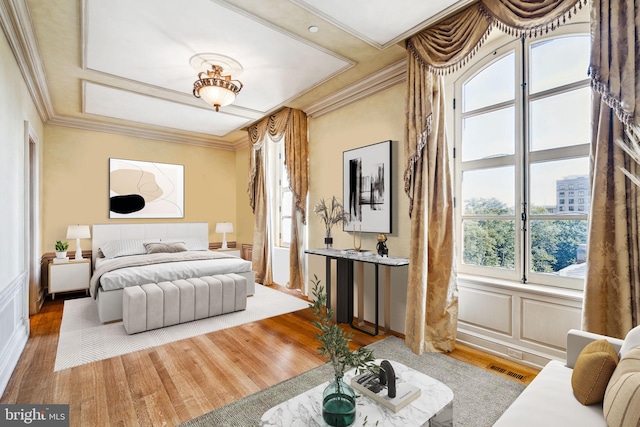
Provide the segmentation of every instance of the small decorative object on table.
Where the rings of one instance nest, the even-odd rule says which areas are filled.
[[[69,245],[68,242],[63,242],[58,240],[57,242],[56,240],[55,248],[56,258],[61,259],[67,258],[66,257],[66,253]]]
[[[356,376],[351,379],[351,385],[360,392],[393,411],[397,412],[421,395],[421,389],[411,384],[404,382],[396,382],[395,372],[390,362],[384,359],[380,365],[379,373],[367,372]]]
[[[344,211],[342,203],[334,196],[332,196],[330,206],[327,206],[324,197],[314,208],[314,213],[319,216],[324,223],[325,227],[325,235],[324,242],[327,249],[332,247],[333,239],[331,235],[331,230],[334,225],[344,222],[348,223],[348,216]]]
[[[333,366],[335,379],[323,392],[323,399],[322,412],[324,421],[331,426],[344,427],[352,425],[356,418],[356,398],[355,393],[351,387],[343,381],[345,369],[354,367],[358,370],[375,369],[372,350],[362,347],[354,352],[349,351],[349,343],[352,338],[351,333],[346,334],[342,328],[332,321],[333,310],[326,308],[327,297],[324,288],[320,284],[320,280],[314,275],[312,292],[314,300],[310,307],[316,319],[313,323],[318,329],[316,333],[316,339],[322,344],[318,349],[320,354],[329,359]]]
[[[385,234],[380,233],[377,237],[378,243],[376,248],[377,248],[378,255],[383,257],[386,256],[388,257],[388,249],[386,244],[387,238]]]

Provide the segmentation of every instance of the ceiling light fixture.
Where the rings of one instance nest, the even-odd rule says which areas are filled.
[[[217,112],[222,107],[233,103],[237,95],[244,86],[240,81],[232,79],[233,76],[237,77],[243,70],[241,65],[232,58],[222,55],[210,53],[201,53],[193,56],[190,60],[190,65],[197,71],[199,71],[198,78],[194,83],[193,89],[193,93],[196,98],[201,98],[206,102],[214,106]]]

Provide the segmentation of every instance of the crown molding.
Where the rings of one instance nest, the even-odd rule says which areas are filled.
[[[372,95],[383,90],[400,83],[406,81],[406,59],[403,59],[363,79],[312,104],[302,110],[309,116],[315,118],[333,111]]]
[[[124,125],[97,121],[85,118],[66,116],[55,116],[49,120],[46,124],[92,131],[130,136],[161,141],[184,144],[230,151],[236,151],[236,146],[227,142],[204,137],[200,137],[188,135],[182,135],[160,130],[135,128],[129,125]]]
[[[44,66],[41,59],[29,11],[25,0],[1,0],[0,5],[0,22],[24,80],[41,120],[45,123],[54,115],[53,105],[49,95]]]

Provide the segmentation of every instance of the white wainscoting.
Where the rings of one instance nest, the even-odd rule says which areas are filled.
[[[25,293],[28,288],[27,280],[28,276],[27,272],[22,272],[19,276],[0,292],[0,395],[3,394],[15,367],[26,344],[29,334],[29,320],[25,302],[27,297]]]
[[[488,283],[476,278],[472,279],[459,278],[459,309],[458,340],[487,352],[500,355],[536,367],[543,367],[550,359],[565,360],[566,354],[566,335],[569,329],[580,329],[582,297],[580,292],[532,285],[515,285],[504,283]]]

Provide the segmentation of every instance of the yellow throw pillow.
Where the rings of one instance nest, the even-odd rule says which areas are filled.
[[[621,359],[611,378],[608,386],[606,390],[603,405],[603,411],[608,427],[635,427],[640,425],[640,347],[628,351]]]
[[[607,386],[618,362],[618,357],[616,352],[612,345],[606,340],[602,339],[590,343],[582,350],[577,359],[573,370],[571,383],[574,394],[578,401],[584,405],[589,405],[601,402],[603,401]]]

